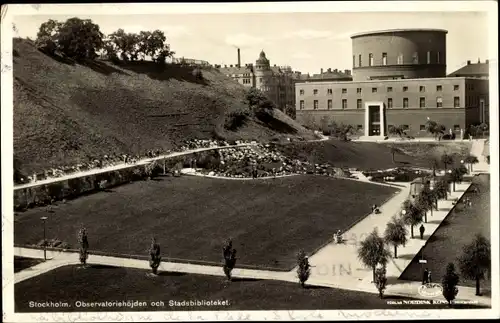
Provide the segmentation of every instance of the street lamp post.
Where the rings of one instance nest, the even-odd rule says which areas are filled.
[[[450,190],[449,188],[450,193],[454,192],[455,190],[455,184],[454,180],[452,176],[452,170],[448,170],[448,172],[450,180],[453,183],[450,183]],[[452,189],[453,187],[453,191]]]
[[[425,241],[422,241],[422,246],[420,251],[421,253],[421,259],[419,261],[420,264],[422,264],[421,270],[422,276],[423,278],[424,270],[424,264],[428,263],[426,262],[428,261],[424,259],[424,251]]]
[[[44,256],[44,260],[47,260],[46,253],[46,247],[47,243],[46,238],[46,221],[48,217],[44,216],[43,216],[40,218],[43,222],[43,238]]]

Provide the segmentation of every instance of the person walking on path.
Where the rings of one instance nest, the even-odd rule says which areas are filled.
[[[427,284],[428,282],[429,272],[427,268],[426,268],[423,273],[422,284],[423,285]]]
[[[431,282],[431,273],[433,273],[429,270],[428,272],[427,283],[430,284]]]
[[[420,236],[421,240],[423,240],[423,236],[425,231],[425,228],[423,224],[421,225],[419,231],[420,229]]]

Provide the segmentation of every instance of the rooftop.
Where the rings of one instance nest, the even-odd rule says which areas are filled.
[[[489,74],[489,61],[487,61],[483,63],[473,63],[471,64],[469,60],[466,65],[455,71],[449,74],[448,76],[455,77],[465,77],[470,76],[468,77],[481,76],[488,76]]]
[[[358,33],[351,35],[351,39],[358,37],[372,35],[394,33],[415,32],[433,32],[448,33],[448,31],[443,29],[420,28],[419,28],[409,28],[405,29],[394,29],[375,31],[364,32]]]

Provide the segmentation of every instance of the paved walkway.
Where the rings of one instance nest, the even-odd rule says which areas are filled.
[[[204,174],[200,173],[195,169],[190,168],[186,168],[181,170],[181,173],[186,175],[203,177],[210,178],[220,179],[233,180],[255,180],[254,178],[250,177],[232,177],[220,176]],[[262,177],[258,177],[255,179],[262,180],[289,177],[300,175],[301,174],[288,174],[290,175],[272,176]]]
[[[14,190],[16,190],[48,184],[56,182],[63,181],[70,179],[108,172],[118,170],[134,167],[140,165],[145,165],[153,161],[166,159],[210,150],[226,149],[231,148],[235,148],[249,146],[254,146],[258,144],[256,143],[254,144],[251,143],[247,144],[242,144],[226,146],[220,146],[190,150],[180,152],[176,152],[151,158],[144,159],[132,164],[125,164],[125,163],[117,165],[101,168],[92,169],[87,171],[73,173],[60,177],[54,177],[25,184],[19,185],[14,186]]]
[[[486,156],[482,155],[485,149],[485,145],[489,145],[489,143],[486,143],[486,139],[480,139],[478,140],[473,140],[470,152],[471,154],[472,155],[477,157],[479,162],[477,164],[473,165],[473,173],[477,174],[482,173],[489,173],[489,166],[490,166],[487,162]]]

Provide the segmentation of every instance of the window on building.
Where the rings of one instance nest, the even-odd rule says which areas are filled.
[[[373,62],[374,64],[373,59],[373,55],[371,52],[369,55],[369,66],[373,66]]]
[[[460,131],[461,128],[460,125],[454,125],[454,131]]]
[[[442,90],[442,86],[441,85],[437,85],[436,87],[436,91],[439,92],[443,91]]]
[[[403,54],[399,54],[397,58],[397,63],[398,65],[402,65],[403,63]]]
[[[299,95],[304,95],[304,90],[302,89],[300,89],[299,93],[301,94]]]
[[[437,97],[436,100],[436,106],[439,108],[443,107],[442,106],[442,97]]]
[[[342,92],[343,94],[347,93],[347,89],[346,88],[342,88]]]
[[[408,108],[408,101],[409,103],[408,99],[409,98],[403,98],[403,108]]]
[[[353,63],[352,64],[354,68],[355,66],[355,55],[353,55]]]
[[[393,107],[393,100],[392,98],[388,98],[387,104],[387,108],[390,109]]]
[[[327,102],[327,106],[328,110],[331,110],[332,108],[332,101],[330,98]]]
[[[431,64],[431,51],[427,51],[427,64]]]
[[[419,102],[420,109],[421,108],[425,108],[426,104],[426,100],[425,97],[420,97]]]
[[[315,110],[318,109],[318,100],[314,100],[313,102],[313,106]]]
[[[377,88],[375,87],[373,88],[372,89],[372,93],[377,93]]]
[[[357,88],[357,93],[360,94],[362,93],[362,88]]]
[[[358,67],[361,67],[362,65],[362,57],[361,53],[358,57]]]
[[[387,65],[387,53],[382,53],[382,65],[385,65],[383,66]]]
[[[408,91],[408,87],[407,86],[403,86],[403,92],[407,92]]]
[[[418,64],[418,54],[416,51],[413,55],[413,64]]]
[[[347,99],[342,99],[342,109],[347,109]]]
[[[318,89],[313,89],[313,94],[316,95],[318,94]]]
[[[425,131],[426,130],[426,126],[421,124],[420,127],[420,131]]]
[[[300,110],[303,110],[304,108],[304,100],[300,100]]]
[[[454,107],[456,108],[460,107],[460,97],[456,96],[455,98],[454,96]]]
[[[387,92],[392,92],[393,90],[393,88],[392,87],[388,87],[387,90]]]
[[[362,130],[363,129],[363,125],[357,125],[357,130]]]
[[[441,62],[441,52],[438,51],[437,54],[437,64],[440,64]]]
[[[458,91],[459,89],[459,85],[454,85],[454,91]]]
[[[362,99],[357,99],[357,109],[362,109]]]
[[[419,89],[420,92],[425,92],[425,86],[420,86]]]
[[[333,94],[333,90],[331,89],[327,89],[327,94],[331,94],[329,95]]]

